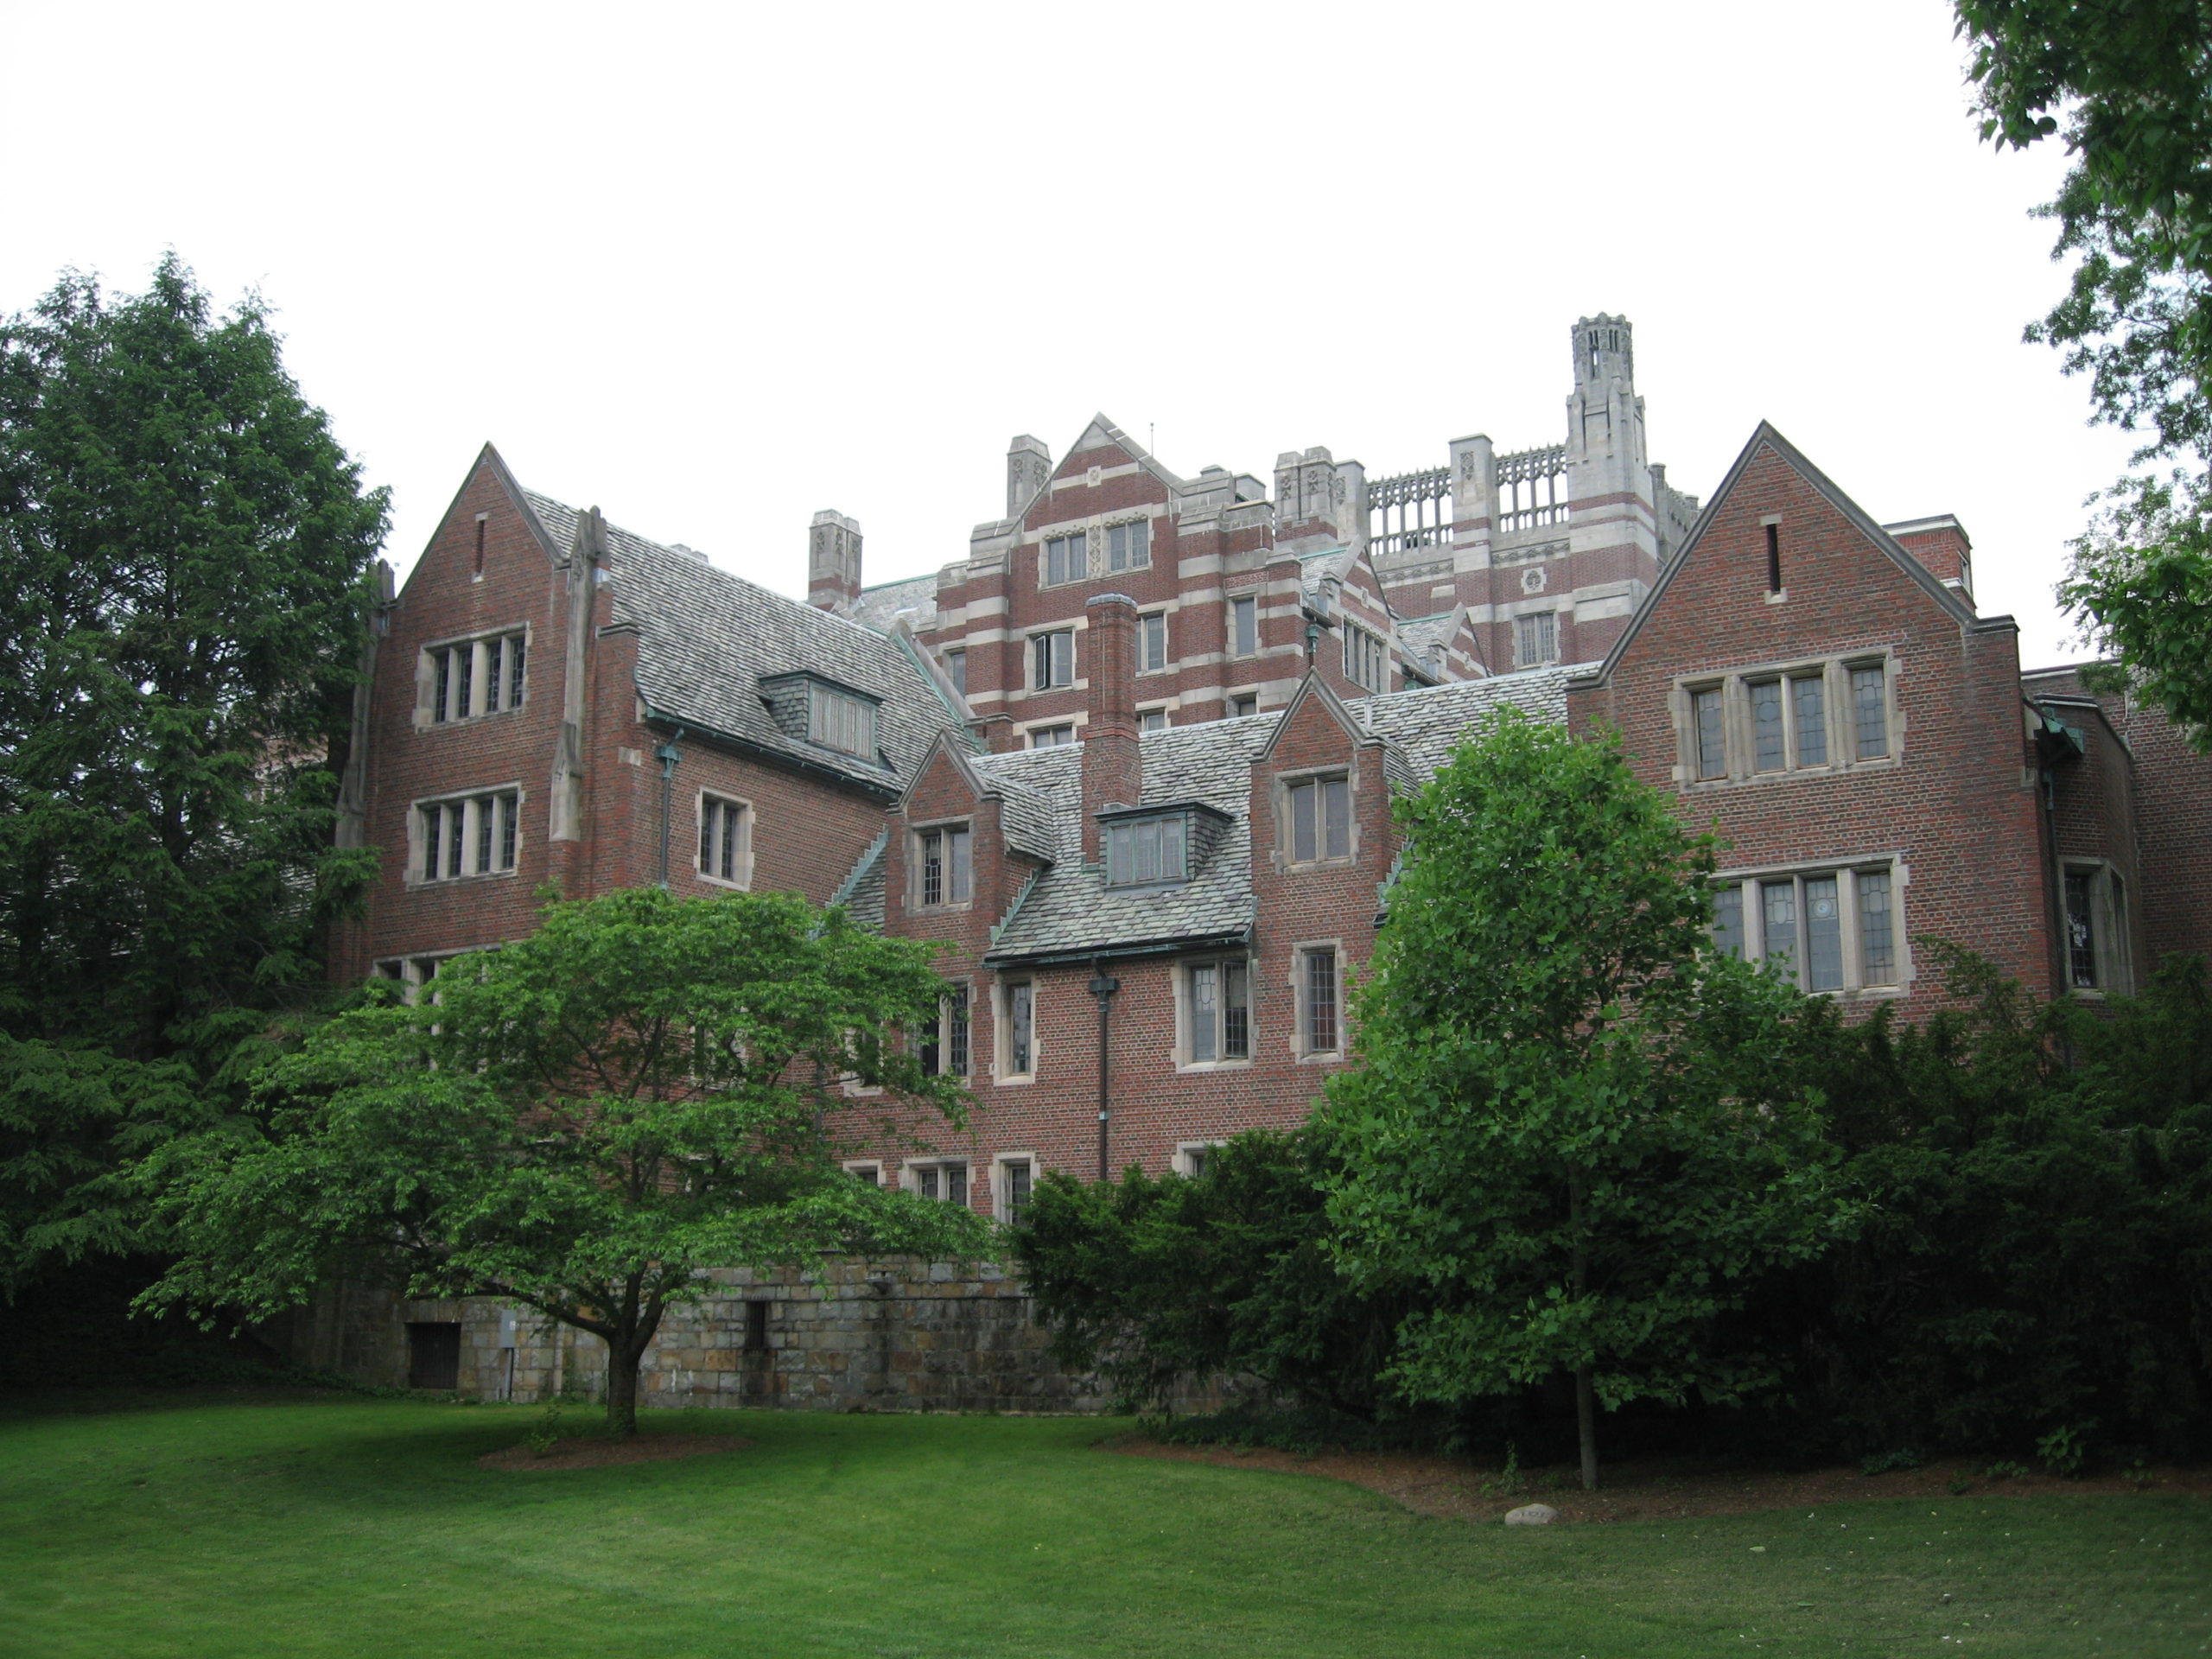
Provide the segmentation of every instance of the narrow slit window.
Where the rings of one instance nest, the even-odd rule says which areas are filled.
[[[1003,1219],[1007,1225],[1019,1225],[1029,1204],[1032,1182],[1032,1166],[1027,1160],[1009,1160],[1003,1165],[1006,1207]]]
[[[1310,1053],[1334,1052],[1338,1045],[1337,954],[1332,950],[1315,950],[1306,953],[1306,1048]]]
[[[1167,665],[1167,618],[1163,614],[1146,614],[1138,619],[1137,647],[1137,671],[1141,672],[1162,671]]]
[[[2067,948],[2069,983],[2075,988],[2088,989],[2098,988],[2097,940],[2094,909],[2094,880],[2088,871],[2071,870],[2065,872],[2063,883],[2067,926]]]
[[[1837,876],[1808,877],[1803,883],[1804,927],[1807,950],[1805,982],[1807,989],[1816,991],[1840,989],[1844,982],[1841,933],[1841,913]]]
[[[1799,952],[1796,883],[1792,880],[1762,883],[1762,939],[1764,958],[1783,969],[1783,976],[1794,982],[1797,978]]]
[[[1256,654],[1258,649],[1257,600],[1252,597],[1242,597],[1230,600],[1230,649],[1233,655],[1243,657]]]
[[[1779,524],[1769,524],[1764,526],[1767,564],[1767,588],[1770,593],[1779,593],[1783,590],[1782,557],[1779,541]]]
[[[1027,1075],[1031,1070],[1033,1058],[1033,987],[1031,982],[1017,981],[1007,986],[1008,1071],[1011,1075]]]

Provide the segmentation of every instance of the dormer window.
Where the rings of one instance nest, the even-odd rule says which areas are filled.
[[[810,741],[830,748],[868,759],[875,754],[874,706],[866,699],[817,684],[810,687],[809,734]]]
[[[1116,887],[1185,881],[1187,878],[1185,816],[1177,814],[1114,823],[1107,826],[1106,844],[1109,884]]]

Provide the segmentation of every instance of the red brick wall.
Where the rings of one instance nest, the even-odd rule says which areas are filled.
[[[1678,791],[1693,827],[1715,826],[1732,844],[1720,860],[1725,869],[1896,855],[1903,933],[1948,938],[1988,954],[2042,995],[2050,989],[2052,945],[2033,777],[2025,745],[2014,632],[1965,622],[1918,584],[1770,444],[1753,454],[1605,683],[1571,698],[1575,724],[1603,717],[1620,727],[1639,775]],[[1682,776],[1677,725],[1680,677],[1885,652],[1892,674],[1894,762],[1839,772],[1783,772],[1734,782],[1697,784]],[[1941,1001],[1927,962],[1916,954],[1904,1011],[1916,1018]],[[1785,598],[1769,599],[1764,518],[1779,518]]]

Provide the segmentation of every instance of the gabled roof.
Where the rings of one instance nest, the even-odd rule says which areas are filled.
[[[935,624],[938,575],[932,573],[863,588],[847,613],[855,621],[887,633],[899,617],[906,617],[910,628],[918,632]]]
[[[639,692],[657,716],[814,772],[828,773],[890,795],[905,786],[938,734],[953,724],[944,702],[901,644],[880,632],[769,590],[715,567],[697,554],[667,547],[609,524],[607,565],[616,624],[637,632]],[[803,671],[822,677],[877,699],[876,757],[855,756],[804,741],[779,727],[759,692],[762,679]],[[575,541],[581,514],[548,496],[524,491],[518,497],[538,520],[551,545],[564,555]]]
[[[1980,617],[1958,593],[1946,586],[1767,421],[1762,420],[1705,505],[1675,558],[1665,568],[1606,658],[1582,677],[1596,684],[1608,678],[1681,572],[1692,562],[1717,514],[1762,448],[1770,448],[1777,457],[1808,482],[1878,550],[1962,626],[1978,631],[2006,631],[2016,626],[2010,616]]]
[[[1011,963],[1200,946],[1245,938],[1254,917],[1249,795],[1252,766],[1271,747],[1284,719],[1284,710],[1148,733],[1140,739],[1143,780],[1138,808],[1197,802],[1226,817],[1219,838],[1185,885],[1116,890],[1096,865],[1095,826],[1083,818],[1080,745],[969,758],[973,769],[1010,800],[1016,790],[1049,813],[1061,856],[1035,879],[1005,922],[988,959]],[[1380,740],[1386,776],[1395,789],[1416,787],[1442,765],[1480,714],[1509,702],[1542,720],[1565,721],[1567,668],[1552,668],[1342,702],[1315,679],[1315,694],[1331,699],[1354,740]]]
[[[1062,470],[1074,455],[1108,447],[1121,448],[1136,465],[1167,487],[1171,494],[1186,481],[1160,465],[1145,447],[1137,444],[1101,412],[1094,415],[1076,442],[1058,455],[1047,479],[1063,476]],[[1051,493],[1049,485],[1024,507],[1021,518],[1047,499]]]

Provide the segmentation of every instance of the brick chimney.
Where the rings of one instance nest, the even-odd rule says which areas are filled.
[[[836,511],[824,510],[815,513],[810,532],[810,580],[808,602],[817,607],[840,613],[849,613],[861,589],[862,537],[858,522]]]
[[[1087,602],[1088,626],[1085,637],[1089,690],[1088,721],[1084,734],[1082,759],[1083,805],[1086,828],[1098,811],[1137,804],[1141,795],[1141,771],[1134,690],[1136,619],[1135,601],[1124,594],[1097,594]]]
[[[1944,585],[1957,591],[1971,604],[1973,594],[1970,541],[1958,520],[1951,515],[1940,516],[1885,525],[1884,529]]]

